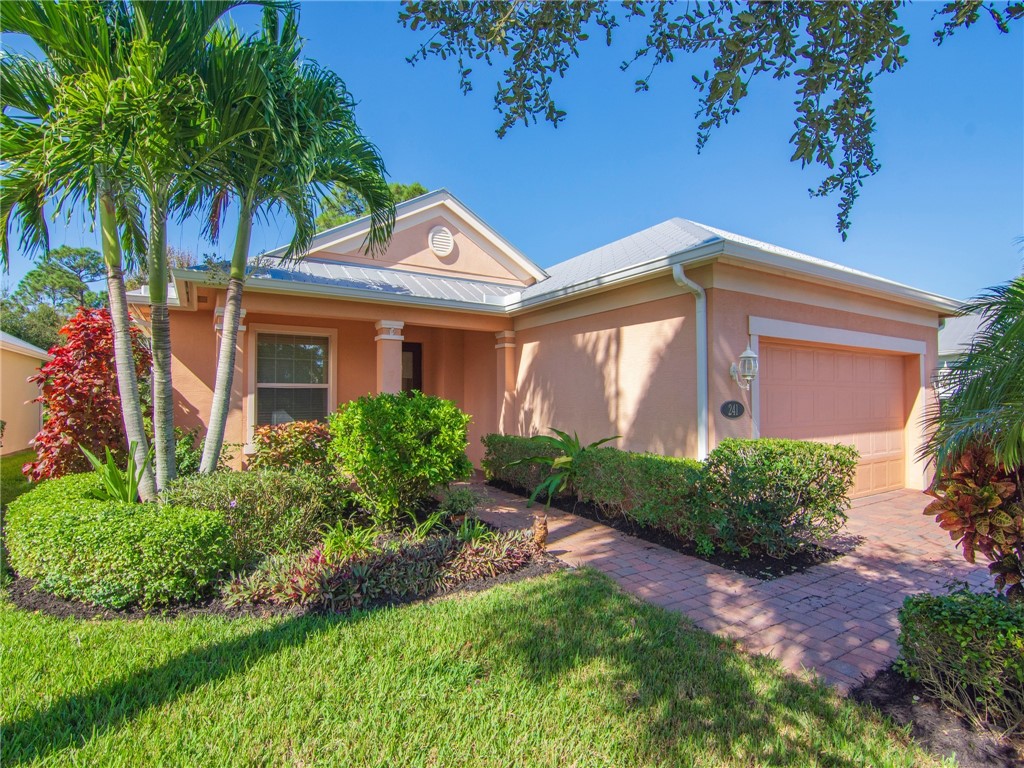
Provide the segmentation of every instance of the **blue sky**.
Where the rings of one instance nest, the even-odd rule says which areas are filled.
[[[548,124],[513,128],[503,140],[494,135],[499,119],[491,104],[498,71],[481,66],[475,72],[476,91],[465,97],[459,91],[455,62],[434,60],[412,66],[405,62],[423,36],[397,24],[397,3],[303,3],[300,24],[308,56],[340,73],[359,102],[356,115],[364,131],[378,144],[393,180],[448,188],[538,264],[546,266],[677,215],[792,248],[945,295],[963,299],[1021,272],[1024,255],[1014,240],[1024,233],[1024,28],[1001,36],[986,23],[958,33],[939,47],[932,42],[934,4],[921,3],[900,12],[911,37],[906,68],[876,82],[877,154],[884,167],[865,187],[853,213],[853,227],[845,244],[835,230],[836,201],[809,198],[807,190],[819,182],[821,172],[789,163],[793,115],[790,83],[756,82],[742,112],[698,155],[695,149],[697,96],[690,80],[698,64],[682,60],[658,69],[648,94],[633,93],[635,73],[618,71],[640,29],[628,31],[611,50],[595,35],[558,87],[557,97],[569,118],[556,130]],[[198,225],[187,223],[170,232],[171,245],[199,253],[230,254],[229,240],[213,246],[201,240]],[[96,244],[89,223],[78,218],[52,225],[52,244]],[[290,223],[283,214],[255,228],[253,252],[282,244],[290,236]],[[10,264],[13,282],[31,265],[17,253]],[[245,27],[253,20],[244,14],[236,18]]]

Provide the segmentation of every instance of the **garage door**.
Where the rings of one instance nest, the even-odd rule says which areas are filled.
[[[854,444],[861,455],[852,496],[861,496],[904,487],[905,472],[904,437],[905,419],[903,359],[899,356],[812,346],[802,346],[762,341],[760,356],[760,419],[762,436]]]

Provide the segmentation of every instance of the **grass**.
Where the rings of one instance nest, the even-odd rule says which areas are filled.
[[[773,660],[741,654],[727,641],[695,629],[676,615],[631,598],[598,573],[583,569],[503,586],[478,595],[348,616],[227,620],[217,617],[82,622],[20,612],[0,599],[0,631],[4,693],[0,700],[5,765],[75,765],[616,766],[924,766],[932,763],[899,731],[872,713],[826,690],[784,675]]]
[[[0,457],[0,502],[5,507],[11,501],[29,490],[31,486],[30,481],[21,474],[21,467],[36,455],[34,451],[30,449]]]

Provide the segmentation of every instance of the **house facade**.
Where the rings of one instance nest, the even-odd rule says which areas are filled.
[[[42,404],[36,401],[40,393],[39,386],[29,380],[50,357],[46,351],[8,333],[0,332],[0,417],[4,422],[4,432],[0,449],[1,456],[27,449],[42,427]]]
[[[926,467],[914,457],[923,440],[920,419],[932,397],[939,321],[956,310],[955,301],[805,255],[683,219],[672,219],[546,269],[540,269],[449,192],[441,190],[398,205],[394,237],[385,256],[371,260],[360,251],[369,223],[362,219],[319,234],[303,261],[282,265],[272,253],[254,262],[246,285],[227,440],[247,447],[257,425],[324,416],[343,402],[370,393],[416,389],[453,400],[472,417],[469,454],[476,463],[483,456],[479,438],[490,431],[530,436],[554,427],[577,432],[586,441],[619,434],[618,448],[700,458],[725,437],[782,437],[851,443],[861,452],[855,495],[926,486]],[[171,325],[177,424],[203,427],[209,417],[226,281],[214,268],[173,270]],[[131,293],[134,315],[145,324],[148,317],[146,292]]]

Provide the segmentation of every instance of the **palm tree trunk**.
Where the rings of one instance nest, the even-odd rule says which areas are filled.
[[[129,445],[135,444],[135,459],[137,466],[144,466],[149,450],[144,425],[131,336],[126,291],[123,278],[120,243],[118,237],[113,196],[108,190],[100,193],[100,219],[103,253],[107,271],[107,282],[115,356],[115,366],[125,432]],[[148,465],[139,484],[140,498],[144,501],[154,501],[157,495],[154,473]]]
[[[223,445],[232,388],[246,264],[250,241],[252,217],[248,206],[243,202],[240,207],[239,218],[229,280],[227,287],[221,339],[211,412],[200,468],[201,473],[214,472],[218,465]]]
[[[167,302],[167,259],[166,236],[167,216],[165,207],[157,203],[151,210],[148,262],[149,293],[151,309],[153,418],[157,488],[162,492],[176,476],[171,344],[169,313]]]

